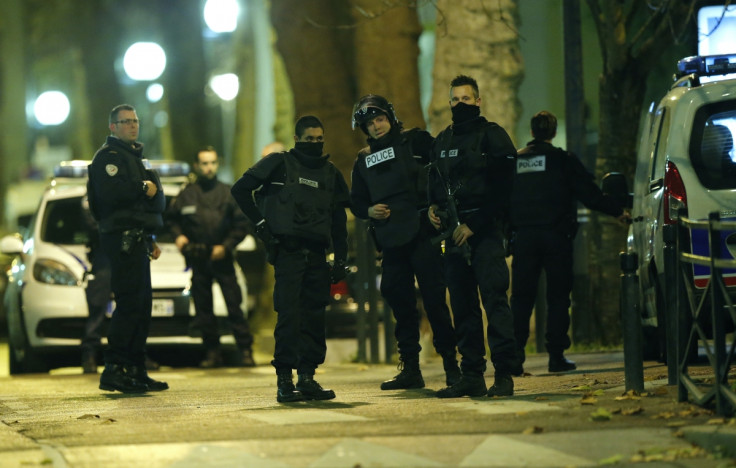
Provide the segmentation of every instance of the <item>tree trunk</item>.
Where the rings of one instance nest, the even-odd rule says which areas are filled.
[[[471,76],[477,80],[480,90],[482,114],[489,120],[498,123],[513,137],[521,108],[517,95],[524,71],[518,36],[518,8],[516,0],[499,0],[495,2],[486,2],[475,0],[437,0],[437,21],[435,58],[433,76],[433,90],[429,113],[430,127],[435,134],[452,122],[449,101],[449,83],[455,76],[462,74]]]
[[[206,84],[205,74],[206,68],[202,35],[202,14],[199,2],[171,2],[164,0],[155,1],[162,22],[166,22],[166,27],[161,29],[163,36],[163,47],[167,55],[167,65],[162,78],[166,85],[169,107],[169,123],[173,139],[174,155],[176,159],[191,161],[193,152],[201,145],[210,143],[204,122],[207,115],[207,109],[205,105],[204,91]],[[154,122],[146,123],[152,126]]]
[[[645,8],[645,4],[637,0],[614,2],[606,0],[587,0],[598,31],[604,68],[601,75],[599,97],[600,103],[598,156],[595,177],[599,181],[605,173],[612,171],[623,172],[631,182],[635,168],[638,129],[648,75],[664,52],[678,42],[693,13],[694,2],[664,2],[653,8]],[[604,344],[618,344],[620,340],[619,286],[620,282],[619,252],[625,249],[627,228],[620,226],[607,216],[594,213],[591,217],[588,239],[588,247],[592,302],[590,312],[597,325],[589,337],[590,341],[600,341]]]
[[[407,129],[415,127],[426,128],[420,102],[419,91],[418,59],[419,53],[418,40],[422,31],[415,6],[402,6],[386,7],[379,2],[367,0],[353,0],[353,15],[357,25],[354,30],[355,70],[357,97],[367,94],[378,94],[387,98],[393,105],[399,119]]]
[[[325,127],[325,151],[331,154],[331,160],[348,180],[357,150],[361,145],[360,137],[350,130],[350,120],[355,92],[352,68],[352,36],[350,30],[338,27],[351,23],[349,4],[343,0],[273,0],[271,7],[271,19],[278,36],[276,45],[284,62],[293,92],[296,118],[309,114],[317,115]]]

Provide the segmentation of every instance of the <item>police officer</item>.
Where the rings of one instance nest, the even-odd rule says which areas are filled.
[[[90,211],[88,197],[84,196],[82,200],[82,209],[89,236],[87,244],[87,258],[91,266],[85,291],[88,309],[88,317],[85,323],[85,331],[81,342],[82,354],[82,365],[83,373],[88,374],[97,373],[97,357],[101,348],[101,339],[104,334],[104,330],[107,308],[111,298],[111,276],[110,263],[100,245],[98,226]]]
[[[352,123],[354,129],[358,126],[368,137],[368,146],[359,152],[352,171],[351,209],[358,218],[369,219],[378,245],[383,251],[381,293],[392,309],[396,321],[395,334],[398,343],[400,374],[380,385],[382,390],[421,388],[425,386],[419,364],[419,312],[417,308],[414,281],[416,277],[433,334],[433,345],[443,359],[447,385],[451,385],[461,379],[456,357],[456,341],[449,310],[446,304],[441,247],[430,242],[431,237],[435,232],[426,216],[427,204],[426,190],[429,155],[433,139],[428,132],[414,128],[405,132],[391,104],[382,96],[370,94],[361,98],[354,107]]]
[[[512,290],[511,305],[514,316],[514,329],[521,362],[525,359],[524,348],[529,336],[529,324],[536,297],[540,273],[544,268],[547,285],[547,321],[545,339],[549,355],[548,369],[551,373],[574,370],[577,364],[565,358],[564,352],[571,344],[568,334],[570,320],[568,312],[573,280],[573,239],[577,230],[576,213],[576,199],[587,207],[617,217],[621,222],[630,217],[612,197],[605,196],[594,182],[592,177],[575,155],[550,144],[556,134],[557,119],[551,112],[541,111],[531,118],[532,141],[518,152],[511,203],[510,217],[513,230]]]
[[[490,122],[480,115],[480,99],[477,81],[461,74],[452,80],[450,86],[450,101],[453,123],[439,134],[433,145],[429,189],[430,202],[429,219],[436,228],[447,232],[445,260],[445,271],[458,339],[458,349],[461,355],[462,378],[456,384],[436,392],[439,398],[453,398],[465,396],[507,396],[513,394],[513,375],[519,368],[513,331],[513,320],[506,296],[509,279],[504,253],[502,225],[507,209],[515,149],[506,131],[495,123]],[[488,321],[487,335],[495,374],[494,386],[487,390],[484,375],[486,367],[482,316],[478,295],[479,290]]]
[[[270,262],[275,269],[274,306],[278,316],[274,332],[275,346],[273,364],[277,375],[277,402],[289,402],[307,399],[324,400],[335,398],[334,391],[323,388],[314,378],[315,369],[323,363],[326,356],[325,309],[329,301],[330,281],[337,283],[346,276],[347,236],[345,207],[349,204],[349,192],[343,176],[323,153],[324,132],[322,122],[315,116],[304,116],[297,121],[295,131],[295,148],[289,151],[273,153],[261,159],[232,186],[232,194],[244,213],[256,226],[256,233],[265,244]],[[331,268],[326,260],[326,253],[331,243],[333,248],[335,261]],[[297,369],[298,384],[293,384],[292,369]]]
[[[148,376],[145,365],[145,347],[151,319],[152,297],[150,258],[157,259],[161,252],[152,238],[152,232],[163,225],[162,214],[165,207],[165,198],[157,174],[145,168],[142,161],[143,145],[136,141],[139,133],[139,121],[135,110],[131,105],[123,104],[112,109],[109,119],[110,136],[95,155],[89,167],[88,196],[91,211],[99,226],[101,247],[110,262],[111,270],[111,284],[116,305],[108,330],[108,346],[105,353],[105,368],[100,378],[99,389],[129,393],[166,390],[169,386],[164,382],[156,381]]]
[[[167,211],[167,222],[174,237],[176,246],[185,256],[192,271],[192,296],[195,306],[197,327],[201,330],[206,356],[199,366],[206,368],[220,367],[223,363],[218,323],[214,314],[212,285],[214,280],[219,284],[227,307],[229,321],[238,350],[235,366],[255,367],[252,351],[253,338],[241,307],[243,296],[237,280],[233,261],[235,248],[247,234],[247,221],[230,193],[230,186],[216,179],[220,161],[214,147],[203,147],[195,153],[194,169],[197,176],[196,181],[187,185],[178,195]]]

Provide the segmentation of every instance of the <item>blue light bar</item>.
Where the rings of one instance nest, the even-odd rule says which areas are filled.
[[[69,161],[63,161],[54,167],[53,174],[54,178],[83,178],[87,177],[88,165],[92,162],[85,160],[73,160]]]
[[[146,168],[154,170],[158,173],[160,177],[186,177],[191,172],[189,164],[181,161],[165,160],[146,160],[143,161]]]
[[[684,58],[678,61],[677,66],[677,73],[678,77],[693,73],[702,76],[711,76],[724,75],[736,73],[736,54],[729,55],[693,56]]]

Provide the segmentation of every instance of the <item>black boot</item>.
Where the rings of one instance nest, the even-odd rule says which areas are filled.
[[[84,375],[85,374],[97,374],[97,367],[96,352],[94,351],[85,350],[82,354],[82,358],[81,362]]]
[[[215,368],[222,367],[223,363],[223,359],[221,351],[219,348],[215,348],[206,350],[206,356],[204,360],[200,362],[199,366],[202,368]]]
[[[99,389],[109,391],[119,391],[123,393],[143,393],[149,390],[145,383],[141,382],[127,374],[123,365],[115,364],[106,364],[103,372],[100,377]]]
[[[557,353],[549,353],[548,370],[550,372],[564,372],[574,370],[576,369],[576,364],[572,361],[567,359],[562,352]]]
[[[239,349],[236,355],[234,366],[237,367],[257,367],[253,357],[251,349]]]
[[[321,385],[313,378],[313,374],[298,374],[298,380],[295,388],[300,392],[306,400],[325,400],[334,399],[336,395],[332,389],[323,389]]]
[[[149,391],[161,391],[169,389],[168,383],[161,381],[157,381],[151,378],[148,374],[145,366],[127,366],[126,369],[127,374],[140,382],[145,383]]]
[[[477,397],[478,396],[485,396],[487,388],[483,375],[470,375],[463,373],[459,381],[453,385],[440,390],[436,394],[438,398],[457,398],[465,396]]]
[[[459,382],[462,376],[460,369],[458,365],[455,352],[449,353],[442,356],[443,362],[443,366],[446,376],[446,385],[450,387]]]
[[[293,383],[293,378],[290,370],[288,373],[277,373],[277,402],[292,402],[303,401],[304,397],[301,392],[296,389]]]
[[[400,358],[398,366],[400,373],[395,376],[391,379],[384,382],[380,385],[381,390],[413,389],[424,388],[425,384],[420,369],[418,355],[417,357],[407,358]]]
[[[513,396],[514,384],[511,374],[502,374],[496,373],[494,379],[494,383],[488,390],[487,395],[488,397],[501,396]]]

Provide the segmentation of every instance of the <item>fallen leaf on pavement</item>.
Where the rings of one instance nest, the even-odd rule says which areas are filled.
[[[607,421],[611,419],[612,418],[612,414],[607,410],[603,408],[598,408],[598,409],[590,414],[590,419],[593,421]]]
[[[592,389],[593,388],[589,385],[582,385],[574,387],[570,390],[577,391],[591,391]]]
[[[722,425],[726,423],[726,420],[723,418],[715,418],[717,419],[712,419],[708,420],[706,424],[711,425]]]
[[[623,456],[619,454],[617,454],[605,459],[599,460],[598,464],[601,465],[615,465],[620,464],[623,460]]]
[[[541,427],[537,426],[532,426],[527,428],[521,433],[524,434],[536,434],[541,433],[545,430]]]
[[[627,416],[639,414],[645,411],[642,407],[636,407],[634,408],[622,409],[622,410],[621,414]]]
[[[100,417],[99,415],[87,414],[86,414],[76,418],[80,420],[87,419],[99,419]]]
[[[598,400],[594,397],[591,395],[584,395],[580,401],[581,405],[592,405],[596,404]]]

